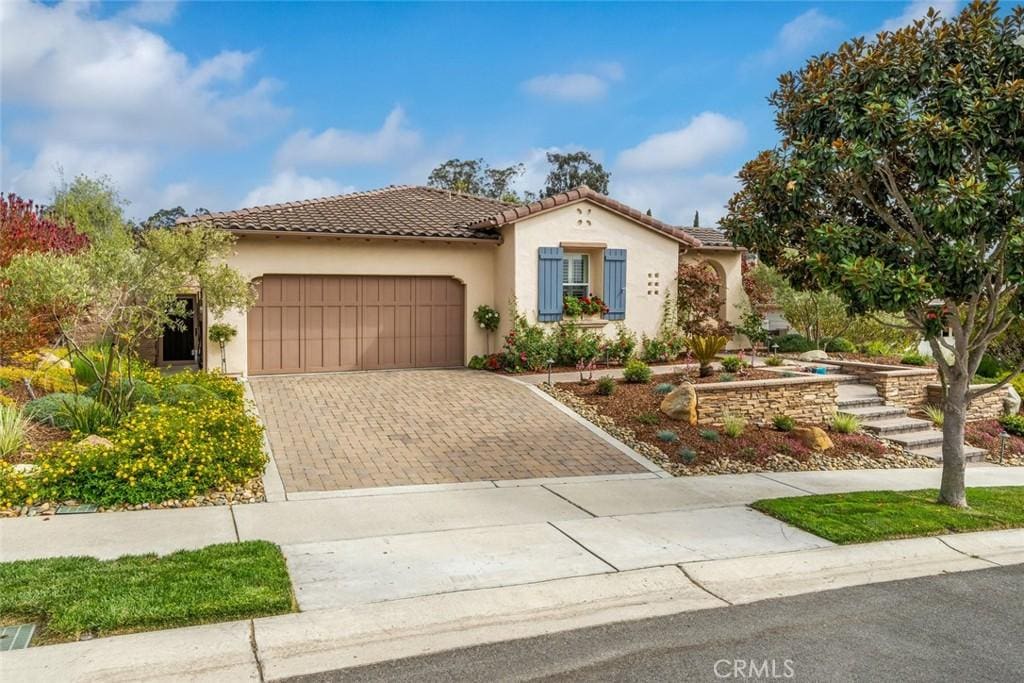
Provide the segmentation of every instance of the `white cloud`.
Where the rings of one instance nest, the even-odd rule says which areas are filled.
[[[176,14],[178,4],[176,0],[138,0],[116,15],[119,19],[135,23],[149,23],[162,24],[170,22]]]
[[[241,202],[240,207],[248,207],[285,202],[289,202],[353,192],[355,188],[351,186],[344,186],[329,178],[315,178],[298,174],[293,169],[287,169],[277,173],[268,183],[257,187],[250,191]]]
[[[608,62],[597,65],[592,72],[582,72],[540,75],[529,79],[522,83],[523,90],[532,95],[560,101],[581,102],[597,100],[605,97],[612,82],[618,81],[624,78],[624,68],[618,62]]]
[[[404,110],[396,106],[387,116],[380,129],[370,132],[362,132],[329,128],[315,135],[309,130],[300,130],[288,138],[280,147],[276,156],[276,162],[279,168],[287,168],[307,166],[333,166],[379,164],[396,159],[413,151],[419,147],[421,140],[419,132],[408,127]]]
[[[693,168],[706,161],[738,147],[746,140],[746,129],[743,123],[714,112],[704,112],[694,117],[685,128],[653,135],[634,147],[620,152],[617,164],[627,171],[651,171]]]
[[[241,82],[255,55],[227,50],[193,65],[186,55],[172,48],[161,36],[128,21],[134,11],[153,14],[147,6],[135,6],[108,20],[91,15],[92,5],[81,3],[47,5],[17,1],[5,3],[0,19],[4,38],[0,54],[0,67],[5,101],[31,106],[45,113],[12,129],[24,140],[59,139],[80,144],[221,144],[245,139],[238,126],[246,122],[260,123],[285,114],[270,101],[275,82],[265,79],[250,85]]]
[[[804,55],[807,51],[844,25],[838,20],[823,13],[815,8],[805,12],[783,25],[776,35],[772,46],[759,53],[754,61],[761,64],[771,64],[787,58]]]
[[[671,224],[687,226],[691,225],[695,210],[700,212],[701,227],[714,227],[719,219],[725,215],[726,204],[734,192],[739,189],[739,183],[734,175],[709,174],[630,175],[613,174],[611,191],[615,198],[642,211],[651,209],[653,216]]]
[[[894,31],[910,24],[914,21],[925,17],[929,8],[932,7],[941,12],[943,17],[948,18],[954,17],[960,4],[957,0],[915,0],[906,5],[902,13],[885,21],[876,31]]]

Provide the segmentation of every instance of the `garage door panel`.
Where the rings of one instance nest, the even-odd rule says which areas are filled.
[[[249,371],[253,373],[308,372],[362,369],[451,366],[463,363],[464,324],[463,286],[451,278],[399,276],[267,276],[258,285],[258,304],[248,313],[248,333]]]

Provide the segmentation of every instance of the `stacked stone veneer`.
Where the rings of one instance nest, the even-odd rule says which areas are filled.
[[[968,410],[967,421],[996,419],[1003,415],[1003,401],[1008,395],[1008,388],[1004,387],[996,391],[991,392],[973,400]],[[928,403],[935,406],[942,406],[944,399],[943,387],[939,384],[933,384],[926,387]],[[972,390],[992,385],[972,385]]]
[[[721,423],[723,417],[727,415],[742,417],[754,424],[769,424],[776,415],[785,414],[800,422],[822,423],[830,420],[837,410],[837,383],[850,378],[839,375],[816,376],[701,384],[695,385],[698,401],[698,423],[703,424]]]
[[[905,366],[893,366],[853,361],[830,360],[826,364],[840,367],[844,374],[857,377],[860,383],[873,385],[886,405],[903,406],[910,408],[920,407],[929,403],[928,387],[936,383],[939,378],[937,369],[931,368],[909,368]]]

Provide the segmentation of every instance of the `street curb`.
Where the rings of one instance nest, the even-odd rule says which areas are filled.
[[[391,660],[602,625],[860,585],[1024,563],[1024,529],[899,540],[669,566],[551,580],[538,583],[455,592],[220,624],[130,635],[0,653],[0,671],[18,681],[87,680],[255,679],[261,666],[266,680],[345,669]]]
[[[260,415],[254,393],[250,383],[247,379],[239,379],[244,386],[248,412],[257,418],[264,427],[263,438],[263,450],[267,457],[267,462],[262,477],[266,502],[280,502],[288,500],[287,494],[275,460],[266,430],[266,424]]]

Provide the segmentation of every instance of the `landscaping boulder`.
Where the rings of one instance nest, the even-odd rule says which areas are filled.
[[[833,442],[825,431],[818,427],[799,427],[792,430],[792,434],[800,440],[803,444],[816,451],[821,452],[826,451],[834,447]]]
[[[59,357],[50,352],[46,352],[41,355],[37,365],[39,368],[58,367],[64,369],[71,369],[71,364],[67,359]]]
[[[665,396],[660,405],[660,411],[672,419],[679,420],[685,419],[694,427],[697,423],[697,397],[694,385],[690,383],[683,383]]]
[[[1005,415],[1015,415],[1019,413],[1022,405],[1022,400],[1020,396],[1013,385],[1007,385],[1008,392],[1007,393],[1003,400],[1003,411]]]
[[[112,448],[113,444],[111,441],[103,437],[96,435],[89,435],[81,440],[75,445],[80,446],[93,446],[107,448]]]
[[[803,353],[799,355],[799,360],[804,361],[825,361],[830,359],[824,350],[815,349]]]

